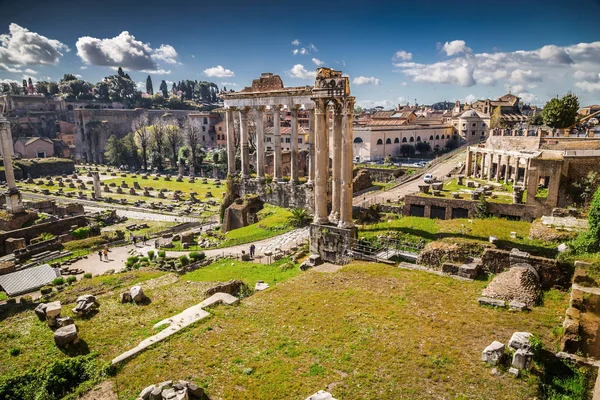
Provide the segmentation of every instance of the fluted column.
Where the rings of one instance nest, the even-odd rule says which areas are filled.
[[[332,165],[332,209],[329,218],[330,222],[336,224],[340,221],[340,208],[342,179],[342,147],[343,123],[342,104],[338,103],[334,105],[333,110],[332,147],[331,151]]]
[[[282,177],[282,156],[281,149],[280,120],[280,113],[281,105],[273,106],[271,108],[273,112],[274,140],[274,158],[273,162],[274,174],[274,182],[281,181]]]
[[[233,114],[235,110],[234,108],[230,108],[226,110],[225,117],[227,137],[227,145],[228,167],[228,176],[233,176],[236,172],[236,161],[235,157],[236,153],[235,144],[235,138],[234,127]]]
[[[487,178],[488,181],[492,179],[492,175],[494,160],[494,153],[490,153],[490,158],[489,167],[488,171]]]
[[[314,133],[315,121],[314,110],[308,110],[309,116],[309,169],[308,184],[312,186],[315,176],[315,148],[314,144],[315,138],[315,131]]]
[[[468,177],[470,177],[472,173],[472,153],[470,149],[467,149],[467,152],[465,164],[465,175]]]
[[[345,228],[352,228],[354,225],[352,217],[353,181],[353,125],[354,97],[349,97],[345,102],[343,110],[342,130],[341,167],[341,189],[340,212],[340,219],[338,227]]]
[[[474,162],[474,175],[476,178],[479,172],[479,168],[478,159],[479,153],[477,152],[475,153]]]
[[[326,224],[329,222],[327,213],[328,195],[329,159],[329,148],[328,125],[327,113],[326,111],[327,103],[324,99],[314,98],[315,106],[315,144],[316,148],[315,183],[315,211],[314,222],[317,224]]]
[[[265,177],[265,156],[264,133],[264,114],[265,106],[259,106],[256,110],[256,149],[257,153],[256,155],[257,163],[256,161],[257,179],[260,181],[264,181]]]
[[[0,115],[0,139],[1,145],[4,164],[5,176],[9,192],[17,190],[16,185],[13,166],[12,164],[13,146],[12,135],[10,130],[10,126],[9,122],[4,116]]]
[[[510,156],[507,155],[506,158],[505,164],[506,164],[505,168],[504,183],[505,184],[509,183],[508,182],[510,173],[509,174],[510,164]]]
[[[487,154],[483,152],[482,151],[481,160],[481,175],[482,179],[485,173],[485,170]]]
[[[497,157],[497,166],[495,179],[497,183],[498,182],[500,181],[502,162],[502,155],[498,154]]]
[[[290,184],[296,184],[298,181],[298,110],[301,105],[292,105],[291,110],[291,128],[290,151],[291,155],[290,166]]]
[[[240,136],[241,158],[241,172],[242,178],[249,178],[249,152],[248,133],[247,108],[244,108],[239,111],[240,123]]]

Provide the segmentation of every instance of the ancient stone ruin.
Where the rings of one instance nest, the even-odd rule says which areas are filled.
[[[145,294],[141,286],[137,285],[132,287],[129,291],[124,292],[120,294],[120,303],[127,303],[134,302],[137,304],[143,304],[149,301],[149,298]]]
[[[208,398],[202,388],[193,383],[182,380],[176,382],[172,381],[166,381],[155,385],[151,385],[142,390],[137,398],[144,400],[203,400]]]
[[[90,315],[94,311],[99,307],[99,303],[97,301],[95,296],[89,294],[83,295],[78,297],[76,302],[77,306],[72,310],[78,317],[82,317]]]

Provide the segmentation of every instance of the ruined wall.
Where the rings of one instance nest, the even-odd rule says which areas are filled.
[[[72,226],[76,225],[79,226],[87,226],[87,219],[83,216],[77,216],[75,217],[65,218],[60,220],[36,225],[29,227],[2,233],[0,235],[0,256],[5,255],[6,253],[6,239],[11,238],[24,238],[28,244],[31,239],[39,236],[42,232],[48,232],[54,235],[58,236],[70,230]]]
[[[486,142],[486,147],[496,150],[514,151],[525,150],[535,150],[539,149],[540,145],[541,137],[518,136],[514,137],[510,136],[490,136]]]
[[[242,196],[247,195],[258,195],[263,202],[273,205],[286,208],[302,208],[314,213],[314,193],[313,188],[306,185],[292,185],[286,182],[276,183],[260,183],[255,180],[251,179],[236,184],[235,190]]]

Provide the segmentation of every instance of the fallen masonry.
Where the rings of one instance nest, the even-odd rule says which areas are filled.
[[[140,353],[149,347],[163,340],[181,330],[211,315],[203,309],[209,307],[219,304],[233,305],[238,303],[239,299],[227,293],[216,293],[200,303],[185,310],[181,313],[159,322],[153,326],[155,330],[168,324],[168,326],[155,335],[144,340],[135,347],[123,353],[112,360],[112,365],[119,364]]]
[[[76,301],[77,305],[72,311],[79,317],[87,316],[99,307],[99,305],[94,295],[86,294],[88,295],[83,295],[78,297]]]
[[[336,400],[330,393],[323,390],[319,390],[318,392],[305,399],[307,400]]]
[[[144,400],[163,400],[161,399],[170,400],[170,399],[177,400],[181,399],[194,400],[203,400],[208,398],[202,388],[193,383],[182,380],[176,382],[172,381],[166,381],[155,385],[151,385],[142,390],[137,398]]]

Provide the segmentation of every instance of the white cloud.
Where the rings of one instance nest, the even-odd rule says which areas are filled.
[[[442,50],[445,51],[448,56],[451,56],[463,53],[471,53],[471,48],[467,47],[465,41],[461,40],[455,40],[451,42],[447,42],[443,45]]]
[[[85,70],[89,67],[87,66],[81,66],[80,68],[81,70]]]
[[[357,103],[360,107],[368,109],[380,106],[384,108],[385,109],[392,109],[396,107],[401,100],[399,100],[403,98],[399,98],[397,103],[396,102],[389,100],[358,100]]]
[[[403,81],[401,84],[401,86],[406,86],[409,84],[407,82]]]
[[[312,58],[312,62],[316,65],[318,66],[322,66],[324,63],[325,62],[316,58]]]
[[[234,77],[235,73],[232,71],[221,66],[222,65],[218,65],[215,67],[213,67],[206,69],[203,71],[206,76],[213,77],[221,77],[219,78],[228,77]]]
[[[293,49],[291,54],[296,55],[308,55],[318,51],[318,50],[312,43],[308,45],[309,46]],[[298,42],[298,46],[300,44],[299,40]]]
[[[302,64],[296,64],[288,71],[288,75],[291,77],[302,79],[306,79],[315,78],[316,76],[316,72],[307,70]]]
[[[0,35],[0,63],[10,65],[54,65],[58,63],[61,56],[66,52],[70,51],[69,47],[57,40],[50,39],[37,33],[33,32],[14,23],[9,24],[9,33]]]
[[[146,86],[146,82],[136,82],[136,88],[141,91],[144,90],[145,92]]]
[[[573,75],[575,79],[580,80],[584,80],[591,81],[595,82],[600,81],[600,73],[593,71],[595,72],[589,72],[577,70],[578,71],[575,71]]]
[[[516,83],[521,83],[540,82],[542,81],[542,77],[541,73],[531,70],[516,69],[510,74],[509,81]]]
[[[78,74],[74,74],[75,77],[79,79],[82,78],[82,75]]]
[[[221,85],[226,86],[233,87],[235,87],[240,86],[236,83],[232,82],[221,82]]]
[[[158,67],[157,60],[164,61],[170,63],[176,63],[177,54],[173,47],[169,45],[162,45],[158,48],[154,49],[148,44],[138,40],[127,31],[123,31],[121,34],[113,38],[100,39],[87,36],[81,37],[77,40],[76,45],[78,50],[77,55],[86,63],[92,65],[120,67],[126,69],[144,71],[161,71]]]
[[[475,95],[471,94],[470,94],[465,98],[464,102],[467,103],[471,104],[477,100],[477,97]]]
[[[176,51],[172,46],[163,44],[159,48],[154,51],[154,58],[164,61],[171,64],[176,64],[177,62],[176,58],[178,57],[178,53]]]
[[[290,43],[294,46],[299,46],[301,43],[299,39],[296,39],[294,40]]]
[[[519,93],[516,95],[521,98],[521,101],[527,103],[538,102],[539,100],[539,98],[535,95],[531,93],[523,92]]]
[[[353,79],[353,84],[358,85],[380,85],[380,81],[377,77],[372,77],[358,76]]]
[[[515,92],[515,93],[527,91],[523,85],[518,84],[511,87],[510,85],[509,87],[511,91],[511,92]]]
[[[406,61],[410,61],[412,58],[412,53],[402,50],[396,52],[393,57],[392,60],[396,61],[399,60]]]
[[[297,49],[295,49],[291,52],[295,55],[297,55],[299,52],[299,50]]]
[[[21,83],[15,80],[11,79],[0,79],[0,84],[7,84],[14,83],[21,84]]]
[[[141,72],[143,72],[151,74],[164,75],[171,74],[171,70],[157,69],[155,70],[141,70]]]
[[[586,92],[600,92],[600,82],[581,81],[575,83],[575,86]]]
[[[12,67],[3,63],[0,63],[0,71],[6,71],[12,73],[19,73],[23,72],[21,69]]]
[[[311,43],[311,44],[308,45],[308,51],[313,52],[318,52],[318,50],[315,45]]]

